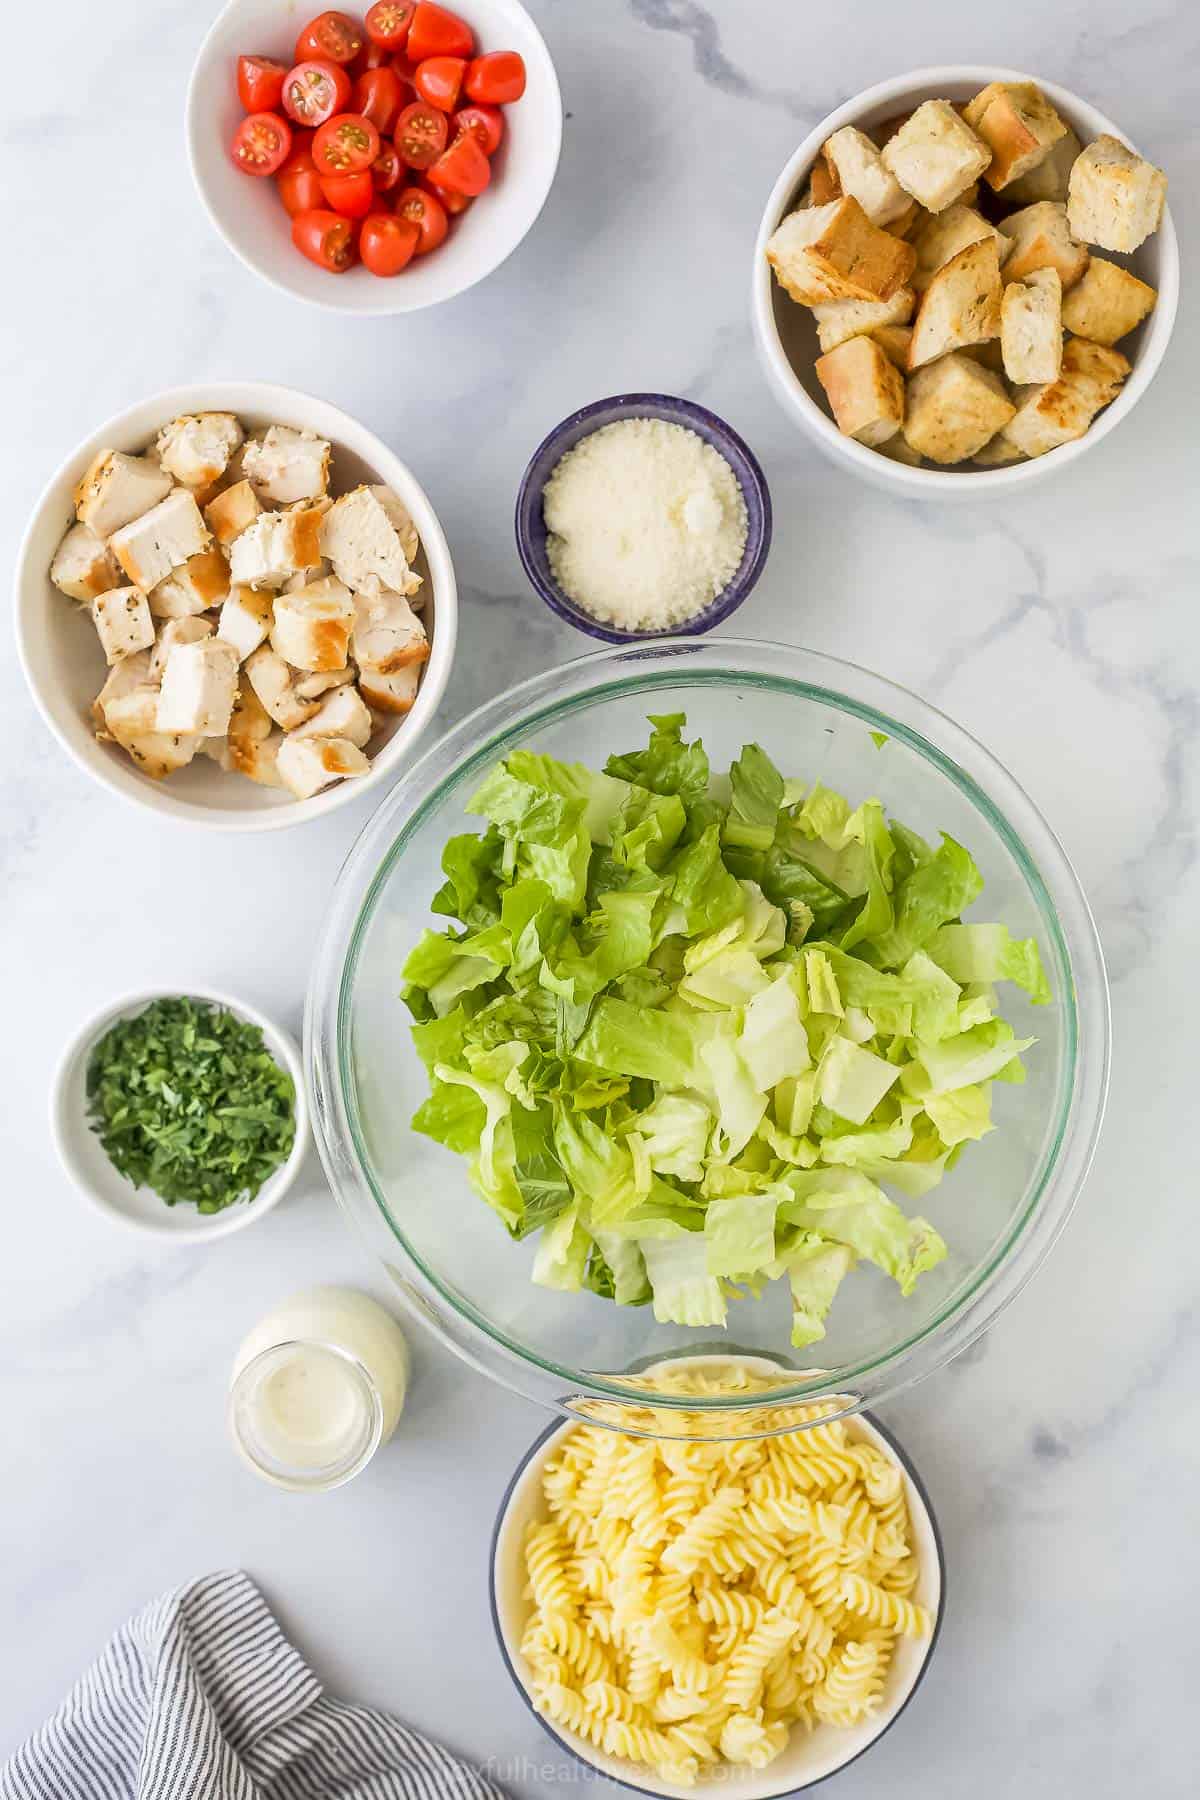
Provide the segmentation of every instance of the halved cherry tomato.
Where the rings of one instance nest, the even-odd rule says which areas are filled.
[[[472,57],[475,49],[474,35],[470,27],[462,18],[429,0],[418,0],[407,38],[407,53],[415,63],[438,55]]]
[[[396,275],[407,266],[416,251],[419,239],[419,228],[410,221],[398,218],[389,213],[373,213],[363,223],[360,238],[360,251],[364,265],[377,276],[388,277]]]
[[[382,136],[388,134],[394,125],[405,98],[399,77],[391,67],[380,67],[365,72],[358,77],[353,92],[353,110],[373,123]]]
[[[430,168],[430,176],[440,189],[446,188],[474,198],[487,187],[491,177],[491,165],[473,135],[464,135],[457,138]]]
[[[376,0],[367,10],[365,18],[365,30],[370,41],[392,52],[400,50],[407,40],[415,9],[414,0]]]
[[[380,137],[376,125],[360,114],[342,113],[329,120],[319,128],[314,138],[312,155],[321,176],[347,174],[369,170],[380,150]]]
[[[319,266],[332,272],[342,272],[356,261],[356,228],[354,222],[330,210],[315,209],[294,215],[291,226],[293,243],[299,251]]]
[[[241,103],[247,112],[273,111],[278,109],[281,103],[284,79],[287,73],[287,66],[272,59],[258,56],[239,56],[237,63],[237,90]]]
[[[394,210],[396,216],[417,225],[419,233],[416,254],[421,255],[436,249],[446,238],[449,226],[446,207],[434,193],[421,187],[413,186],[404,190],[396,199]]]
[[[343,175],[320,177],[320,184],[324,197],[324,203],[342,216],[354,219],[364,219],[377,205],[374,183],[370,170]]]
[[[446,147],[449,136],[449,128],[446,114],[418,100],[403,109],[397,122],[394,139],[401,160],[408,166],[415,169],[427,169],[436,161]]]
[[[426,175],[421,177],[420,186],[440,202],[449,215],[457,216],[466,211],[473,203],[472,198],[447,188],[441,188]]]
[[[348,105],[351,94],[351,81],[345,70],[334,63],[319,58],[300,62],[290,70],[285,79],[283,89],[283,108],[288,117],[300,124],[315,128],[342,111]]]
[[[295,56],[297,62],[313,58],[326,59],[339,64],[349,64],[362,50],[365,40],[364,31],[350,15],[337,11],[326,11],[315,17],[304,27],[297,38]]]
[[[503,104],[515,102],[524,94],[526,83],[526,72],[523,58],[514,51],[498,51],[477,57],[470,62],[465,78],[465,92],[472,101],[490,104]]]
[[[503,115],[496,106],[475,104],[463,107],[453,113],[451,120],[452,129],[456,135],[468,134],[474,137],[487,156],[493,155],[501,142],[504,131]]]
[[[287,159],[291,149],[291,130],[286,120],[274,112],[260,112],[249,115],[241,121],[235,133],[231,148],[233,160],[240,169],[253,176],[267,176],[275,174]]]
[[[436,56],[421,62],[416,69],[414,82],[418,95],[432,105],[447,113],[452,112],[457,106],[467,66],[466,60],[460,57]]]
[[[321,208],[325,205],[324,193],[309,150],[305,147],[298,152],[295,148],[277,175],[277,184],[283,204],[290,215]]]
[[[390,65],[390,54],[386,48],[368,39],[363,48],[350,66],[351,73],[356,77],[370,70]]]
[[[371,169],[371,176],[377,193],[386,193],[397,189],[404,178],[405,170],[397,151],[392,144],[384,143]]]

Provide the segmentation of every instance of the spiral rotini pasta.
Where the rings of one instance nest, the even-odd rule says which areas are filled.
[[[731,1443],[637,1439],[589,1424],[571,1432],[543,1472],[547,1519],[530,1526],[526,1544],[530,1613],[522,1645],[538,1710],[613,1756],[650,1765],[672,1782],[691,1784],[719,1761],[761,1769],[783,1751],[791,1730],[849,1727],[871,1716],[882,1700],[897,1637],[927,1635],[932,1621],[912,1596],[919,1580],[901,1470],[893,1460],[832,1415],[836,1407],[818,1403],[790,1409],[797,1428],[772,1438]],[[721,1377],[708,1370],[672,1378],[673,1391],[707,1395],[754,1386],[735,1368]]]

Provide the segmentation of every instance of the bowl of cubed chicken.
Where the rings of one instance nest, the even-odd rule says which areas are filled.
[[[756,339],[769,380],[787,412],[831,458],[876,484],[912,497],[978,499],[1065,467],[1111,432],[1144,393],[1165,355],[1180,290],[1178,243],[1166,200],[1167,175],[1092,105],[1053,83],[1008,70],[953,65],[915,71],[868,90],[827,117],[803,142],[775,182],[756,241],[752,301]]]
[[[226,830],[258,831],[291,826],[343,805],[396,774],[436,714],[454,658],[457,612],[455,578],[445,538],[429,500],[406,465],[374,434],[326,402],[289,389],[248,382],[184,387],[154,396],[108,422],[68,458],[44,490],[17,559],[17,641],[28,684],[45,720],[78,765],[113,792],[176,819]]]

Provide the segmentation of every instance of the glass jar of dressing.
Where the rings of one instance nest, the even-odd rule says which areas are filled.
[[[294,1491],[324,1491],[349,1481],[393,1434],[403,1406],[408,1378],[408,1350],[400,1326],[380,1304],[366,1294],[346,1287],[320,1286],[296,1294],[273,1309],[250,1332],[235,1354],[227,1415],[237,1452],[263,1480]]]

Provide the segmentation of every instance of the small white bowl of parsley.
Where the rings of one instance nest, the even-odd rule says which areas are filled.
[[[54,1085],[51,1113],[55,1142],[65,1170],[84,1197],[109,1216],[135,1229],[182,1242],[216,1238],[243,1228],[274,1207],[293,1183],[308,1147],[308,1120],[299,1052],[293,1038],[253,1008],[217,991],[191,988],[186,992],[152,991],[121,997],[85,1023],[63,1055]]]

